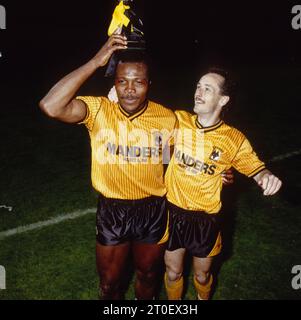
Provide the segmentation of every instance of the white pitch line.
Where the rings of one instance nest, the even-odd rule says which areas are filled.
[[[46,227],[52,225],[57,224],[63,221],[75,219],[86,215],[90,213],[94,213],[96,212],[96,208],[88,208],[90,209],[80,210],[71,213],[59,215],[58,216],[51,219],[23,226],[22,226],[12,229],[0,232],[0,240],[5,238],[11,236],[40,228]]]
[[[23,226],[22,226],[12,229],[0,232],[0,240],[5,238],[11,236],[40,228],[46,227],[52,225],[57,224],[63,221],[75,219],[86,215],[90,213],[94,213],[96,212],[96,208],[89,208],[91,209],[80,210],[67,214],[63,214],[48,220],[35,223]],[[283,160],[301,154],[301,149],[288,153],[276,156],[271,159],[270,162],[275,162]]]
[[[283,160],[289,158],[294,157],[292,156],[300,155],[301,153],[301,149],[293,151],[292,152],[276,156],[271,159],[270,162],[274,162]]]

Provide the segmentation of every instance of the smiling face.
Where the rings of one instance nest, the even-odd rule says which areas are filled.
[[[199,115],[210,114],[217,112],[221,112],[223,106],[228,102],[229,98],[228,96],[223,95],[222,91],[222,87],[224,82],[224,78],[220,75],[215,73],[206,73],[200,80],[197,85],[195,93],[195,101],[194,112]]]
[[[144,106],[147,100],[147,95],[149,87],[148,69],[146,65],[142,62],[119,62],[116,72],[115,81],[115,85],[118,98],[120,104],[123,109],[129,113],[134,113],[140,109]]]

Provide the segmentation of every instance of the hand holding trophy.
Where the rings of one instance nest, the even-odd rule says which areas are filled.
[[[143,24],[140,18],[136,14],[131,7],[132,7],[134,0],[118,0],[118,4],[115,8],[113,13],[111,22],[108,31],[108,35],[110,36],[115,33],[116,34],[121,34],[125,36],[127,40],[127,50],[144,50],[146,49],[143,30]],[[115,54],[113,54],[108,65],[105,76],[112,76],[114,73],[115,67],[117,63],[117,59]]]

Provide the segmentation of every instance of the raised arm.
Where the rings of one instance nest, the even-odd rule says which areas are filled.
[[[97,69],[106,65],[114,51],[126,48],[127,43],[125,37],[114,33],[95,56],[88,62],[79,68],[69,74],[59,81],[47,94],[40,102],[39,106],[44,113],[48,116],[67,123],[76,123],[81,121],[85,118],[86,112],[86,106],[83,101],[74,99],[77,92],[83,84]]]
[[[282,183],[280,179],[274,175],[269,171],[269,170],[265,169],[263,170],[253,177],[254,179],[257,183],[263,190],[263,194],[267,196],[272,195],[278,192],[281,187]]]

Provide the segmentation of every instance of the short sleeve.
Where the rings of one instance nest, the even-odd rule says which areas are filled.
[[[87,113],[85,119],[82,121],[77,124],[84,124],[90,132],[93,128],[93,126],[98,112],[101,106],[101,97],[87,96],[77,96],[76,99],[83,101],[86,105],[87,109]]]
[[[265,164],[258,158],[251,145],[249,141],[245,138],[244,139],[237,153],[232,161],[233,167],[240,172],[245,175],[249,177],[253,177],[254,176],[264,169],[265,169]]]

